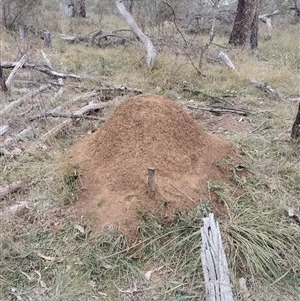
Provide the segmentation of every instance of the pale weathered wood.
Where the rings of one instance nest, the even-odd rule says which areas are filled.
[[[44,143],[51,138],[55,137],[55,136],[70,124],[72,123],[74,119],[70,118],[68,118],[61,123],[54,127],[46,133],[40,137],[37,141],[36,140],[30,148],[31,149],[32,149],[36,147],[40,144]],[[95,103],[89,103],[88,105],[81,108],[73,114],[79,116],[91,111],[97,110],[103,108],[103,104]]]
[[[220,51],[219,56],[226,65],[237,74],[239,75],[239,74],[234,65],[227,55],[223,52],[221,52]]]
[[[57,77],[64,78],[71,77],[69,78],[83,79],[83,77],[73,74],[68,73],[64,73],[58,72],[52,69],[47,66],[41,66],[33,64],[25,63],[22,67],[22,68],[31,69],[51,75]],[[19,63],[17,62],[8,62],[2,61],[1,64],[2,68],[6,68],[8,69],[13,68]]]
[[[51,87],[51,84],[46,84],[48,85],[44,85],[37,89],[29,93],[14,101],[10,103],[5,107],[1,110],[0,111],[0,117],[9,112],[10,110],[19,105],[25,100]]]
[[[115,3],[120,13],[138,40],[142,42],[146,48],[147,52],[147,56],[146,61],[148,68],[152,68],[153,65],[155,60],[156,54],[156,50],[150,38],[145,35],[138,26],[133,18],[129,12],[127,11],[125,6],[122,0],[115,0]]]
[[[9,125],[2,125],[4,126],[0,126],[0,136],[7,132],[9,128]]]
[[[7,185],[1,186],[0,187],[0,199],[4,199],[5,198],[12,193],[16,192],[18,190],[22,187],[24,181],[20,180]]]
[[[201,259],[205,282],[206,301],[233,301],[233,295],[230,280],[228,267],[226,257],[222,243],[218,222],[214,222],[214,216],[211,212],[208,217],[203,219],[203,226],[201,229],[202,244],[201,249]]]
[[[8,87],[9,88],[14,76],[16,75],[17,71],[21,68],[22,68],[25,63],[27,59],[27,55],[25,53],[22,58],[21,58],[19,62],[17,62],[7,79],[5,83],[6,87]]]
[[[272,24],[271,17],[275,15],[279,14],[279,12],[281,11],[278,10],[274,11],[275,12],[269,14],[259,15],[259,20],[260,20],[264,23],[266,24],[267,30],[267,39],[270,40],[272,39]]]
[[[52,69],[52,67],[51,63],[46,54],[42,49],[41,52],[41,53],[44,59],[47,66]]]

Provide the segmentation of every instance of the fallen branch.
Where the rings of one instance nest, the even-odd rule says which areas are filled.
[[[265,83],[263,83],[255,79],[250,79],[250,83],[254,85],[258,88],[281,99],[282,100],[287,100],[287,99],[284,95],[284,94],[272,88],[272,87]]]
[[[4,126],[0,126],[0,136],[4,134],[5,134],[5,131],[6,133],[9,128],[9,125],[2,125]]]
[[[0,187],[0,199],[4,199],[5,198],[10,194],[14,193],[15,192],[21,188],[23,184],[23,182],[24,181],[20,180],[7,185],[1,186]]]
[[[27,69],[31,69],[51,75],[57,77],[66,78],[68,77],[78,79],[84,79],[83,77],[73,74],[68,73],[64,73],[58,72],[54,70],[47,66],[43,66],[32,64],[26,63],[21,67]],[[15,67],[18,63],[19,62],[1,62],[2,69],[3,68],[10,69]]]
[[[12,71],[8,77],[5,83],[5,84],[8,89],[14,77],[19,69],[22,68],[26,61],[27,57],[27,56],[25,53],[22,58],[21,58],[19,62],[17,62]]]
[[[223,113],[231,113],[246,116],[251,114],[255,114],[255,113],[245,109],[239,109],[223,107],[215,106],[209,107],[203,108],[205,107],[197,107],[188,105],[187,107],[190,109],[197,110],[210,111],[208,112],[214,113],[219,115]]]
[[[288,208],[288,215],[289,217],[294,219],[296,222],[300,223],[300,214],[295,214],[295,213],[293,208]]]
[[[75,114],[56,113],[52,112],[46,112],[41,114],[30,116],[29,115],[28,120],[31,121],[42,118],[52,117],[57,118],[66,118],[79,119],[77,118],[96,120],[105,122],[106,118],[102,118],[95,116],[83,115],[82,113],[81,115]]]
[[[206,93],[200,90],[192,90],[188,88],[184,87],[183,90],[184,91],[186,91],[192,93],[193,95],[197,95],[201,94],[205,96],[219,101],[224,102],[229,105],[233,107],[234,105],[225,99],[221,97],[217,96],[214,96]]]
[[[74,118],[69,118],[64,121],[56,126],[46,133],[35,142],[33,144],[30,148],[31,149],[36,147],[40,144],[44,143],[49,139],[54,137],[66,127],[73,122]],[[95,103],[89,103],[88,105],[83,107],[74,113],[73,115],[77,115],[79,116],[91,111],[94,111],[103,108],[103,104]]]
[[[51,87],[51,84],[46,84],[48,85],[44,85],[37,89],[29,93],[14,101],[10,103],[0,111],[0,116],[2,116],[7,113],[13,108],[19,105],[25,100]]]

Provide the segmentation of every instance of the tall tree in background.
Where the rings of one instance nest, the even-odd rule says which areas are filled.
[[[235,46],[242,46],[253,49],[257,47],[258,23],[258,18],[261,0],[238,0],[237,12],[234,24],[233,29],[230,36],[229,43]]]

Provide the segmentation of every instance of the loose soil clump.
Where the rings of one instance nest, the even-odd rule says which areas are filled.
[[[107,228],[117,227],[121,233],[128,235],[130,240],[134,240],[138,232],[137,228],[140,216],[147,212],[159,218],[162,223],[171,221],[175,212],[182,212],[194,207],[208,199],[210,200],[210,207],[217,211],[222,210],[222,205],[207,191],[207,181],[213,181],[224,180],[229,175],[227,166],[219,162],[229,156],[233,156],[229,143],[217,137],[204,132],[184,110],[166,97],[150,95],[141,95],[126,100],[117,107],[115,111],[101,127],[98,131],[84,138],[73,146],[71,150],[71,159],[73,163],[78,163],[80,176],[80,187],[84,187],[75,206],[79,214],[83,216],[90,213],[94,216],[96,230]],[[156,189],[154,197],[148,194],[148,167],[155,168],[156,172]]]

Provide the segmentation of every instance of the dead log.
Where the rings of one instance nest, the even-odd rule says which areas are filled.
[[[7,185],[1,186],[0,187],[0,199],[4,199],[5,198],[9,195],[15,192],[21,188],[23,184],[23,182],[24,181],[20,180]]]
[[[19,105],[25,100],[47,89],[51,87],[51,84],[46,84],[48,85],[44,85],[37,89],[29,93],[14,101],[10,103],[5,107],[1,110],[0,111],[0,117],[9,112],[10,110]]]
[[[80,115],[75,114],[58,113],[50,112],[46,112],[44,113],[31,116],[28,117],[28,121],[32,121],[37,119],[50,117],[57,118],[63,118],[80,119],[85,119],[96,120],[104,122],[106,119],[107,118],[96,117],[98,116]]]
[[[206,301],[233,301],[233,295],[231,286],[228,266],[224,249],[222,243],[218,222],[214,222],[214,216],[211,212],[208,217],[203,219],[204,226],[201,229],[202,246],[201,247],[201,259],[205,282]]]
[[[254,114],[255,113],[245,109],[239,109],[226,107],[214,106],[203,108],[205,107],[200,107],[192,106],[188,105],[187,107],[190,109],[195,110],[199,110],[208,111],[215,114],[219,115],[223,113],[229,113],[236,114],[240,115],[245,116],[252,114]]]
[[[5,83],[6,87],[9,88],[12,81],[17,72],[20,68],[22,68],[26,61],[27,57],[26,53],[20,60],[21,61],[17,62],[12,71],[8,77]]]
[[[146,61],[148,67],[151,68],[153,67],[156,55],[156,50],[153,44],[149,38],[142,32],[129,12],[127,11],[125,6],[122,0],[115,0],[115,3],[120,13],[131,30],[138,40],[142,42],[146,48],[147,52],[147,56]]]
[[[84,79],[83,77],[73,74],[68,73],[64,73],[58,72],[52,69],[47,66],[41,66],[33,64],[26,63],[21,67],[27,69],[32,69],[41,72],[46,73],[46,74],[61,78],[66,78],[68,77],[78,79]],[[2,68],[10,69],[15,67],[18,63],[19,62],[6,62],[2,61],[1,64]]]
[[[300,104],[299,102],[299,106],[295,121],[292,127],[291,137],[294,139],[295,139],[299,140],[300,138]]]
[[[72,118],[69,118],[59,124],[43,135],[35,142],[33,144],[30,148],[30,150],[44,143],[50,139],[54,137],[65,128],[74,121],[73,120]],[[83,107],[74,113],[73,115],[77,116],[81,116],[88,112],[97,110],[103,108],[103,104],[95,103],[89,103],[88,105]]]

